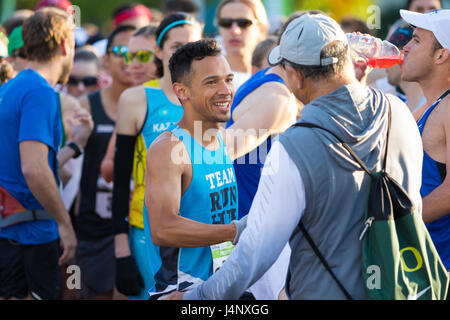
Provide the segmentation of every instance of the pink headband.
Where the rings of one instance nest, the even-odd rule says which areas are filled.
[[[150,21],[152,17],[151,11],[145,6],[140,4],[132,8],[131,8],[120,13],[116,16],[114,20],[114,24],[115,28],[124,21],[129,19],[132,18],[142,16],[147,16]]]

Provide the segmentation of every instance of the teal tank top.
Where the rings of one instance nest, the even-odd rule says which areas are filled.
[[[170,126],[179,122],[183,115],[183,106],[173,104],[166,96],[162,89],[159,88],[145,87],[145,90],[147,98],[147,114],[145,122],[141,132],[145,142],[147,150],[158,136],[163,132],[168,130]]]
[[[238,192],[233,165],[220,133],[218,137],[220,145],[218,149],[213,151],[205,148],[192,137],[189,133],[175,124],[169,130],[175,136],[183,142],[188,152],[192,165],[192,179],[188,188],[181,198],[179,216],[207,224],[228,224],[238,218]],[[213,273],[213,263],[211,247],[183,248],[167,248],[154,246],[151,241],[147,241],[147,246],[153,253],[158,251],[158,258],[151,261],[153,271],[155,275],[155,287],[149,292],[152,296],[176,290],[183,291],[190,289],[207,280]],[[144,208],[144,222],[146,238],[151,239],[149,222],[146,208]]]

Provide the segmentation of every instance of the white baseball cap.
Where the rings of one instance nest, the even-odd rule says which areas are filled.
[[[305,14],[291,21],[281,37],[280,45],[274,48],[270,53],[268,59],[269,64],[273,66],[277,65],[283,61],[283,59],[296,64],[311,66],[323,66],[337,63],[338,59],[334,57],[329,57],[321,59],[320,55],[323,48],[328,43],[338,40],[348,43],[347,37],[337,22],[331,18],[322,14]]]
[[[423,14],[406,10],[400,10],[400,14],[403,19],[408,23],[416,27],[430,31],[433,33],[439,43],[446,49],[450,50],[450,10],[446,9],[442,9],[438,10],[434,10]]]

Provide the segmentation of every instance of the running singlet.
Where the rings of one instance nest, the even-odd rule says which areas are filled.
[[[450,215],[447,215],[431,223],[427,224],[427,228],[446,269],[450,271]],[[421,194],[422,198],[426,197],[429,194],[436,188],[442,184],[446,176],[446,164],[435,161],[424,151]],[[450,93],[449,89],[445,94],[438,99],[424,114],[419,120],[418,123],[419,130],[421,135],[423,134],[424,127],[427,120],[431,113],[442,100],[446,96]]]
[[[183,109],[181,105],[176,105],[169,101],[163,91],[159,88],[159,84],[156,79],[156,82],[149,82],[144,85],[147,98],[147,113],[143,128],[138,136],[135,146],[135,151],[133,169],[133,178],[135,187],[130,207],[130,217],[129,224],[138,228],[144,229],[143,214],[145,187],[146,154],[148,149],[153,142],[162,132],[167,130],[171,124],[175,124],[180,121],[183,115]],[[153,87],[146,86],[150,85]]]
[[[107,183],[101,176],[100,171],[101,163],[104,157],[116,123],[106,114],[104,106],[102,102],[100,91],[96,91],[88,96],[91,109],[92,118],[94,123],[94,128],[89,138],[85,148],[81,179],[80,184],[80,191],[81,199],[79,213],[77,220],[78,226],[78,237],[83,240],[91,241],[103,238],[112,235],[112,213],[111,209],[112,191],[112,183]]]
[[[234,161],[234,166],[239,192],[239,219],[248,214],[259,184],[262,169],[266,158],[271,148],[271,139],[270,137],[258,147],[249,153]],[[265,74],[270,69],[266,69],[258,72],[240,87],[236,92],[231,110],[232,113],[245,97],[265,83],[270,82],[278,82],[284,85],[284,81],[276,74]],[[227,124],[227,128],[234,124],[233,118]]]
[[[176,125],[171,128],[171,132],[183,142],[191,159],[193,176],[190,185],[181,198],[179,216],[206,224],[228,224],[237,219],[238,209],[238,202],[237,186],[232,163],[220,134],[218,137],[220,144],[219,148],[214,151],[208,150],[190,136],[190,134]],[[208,279],[213,273],[213,263],[211,247],[180,248],[156,247],[149,239],[147,246],[150,252],[149,257],[156,252],[158,258],[150,261],[155,277],[156,287],[152,292],[159,294],[166,293],[176,290],[183,291],[195,287]],[[144,207],[144,217],[146,238],[151,239],[149,221],[146,207]]]

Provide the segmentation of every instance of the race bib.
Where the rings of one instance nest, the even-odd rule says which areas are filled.
[[[112,189],[113,183],[107,183],[103,178],[99,178],[97,183],[96,202],[96,212],[101,218],[106,219],[112,219]]]
[[[235,247],[232,243],[233,242],[227,241],[229,242],[226,242],[210,246],[211,247],[213,262],[213,273],[215,274],[223,265]]]

